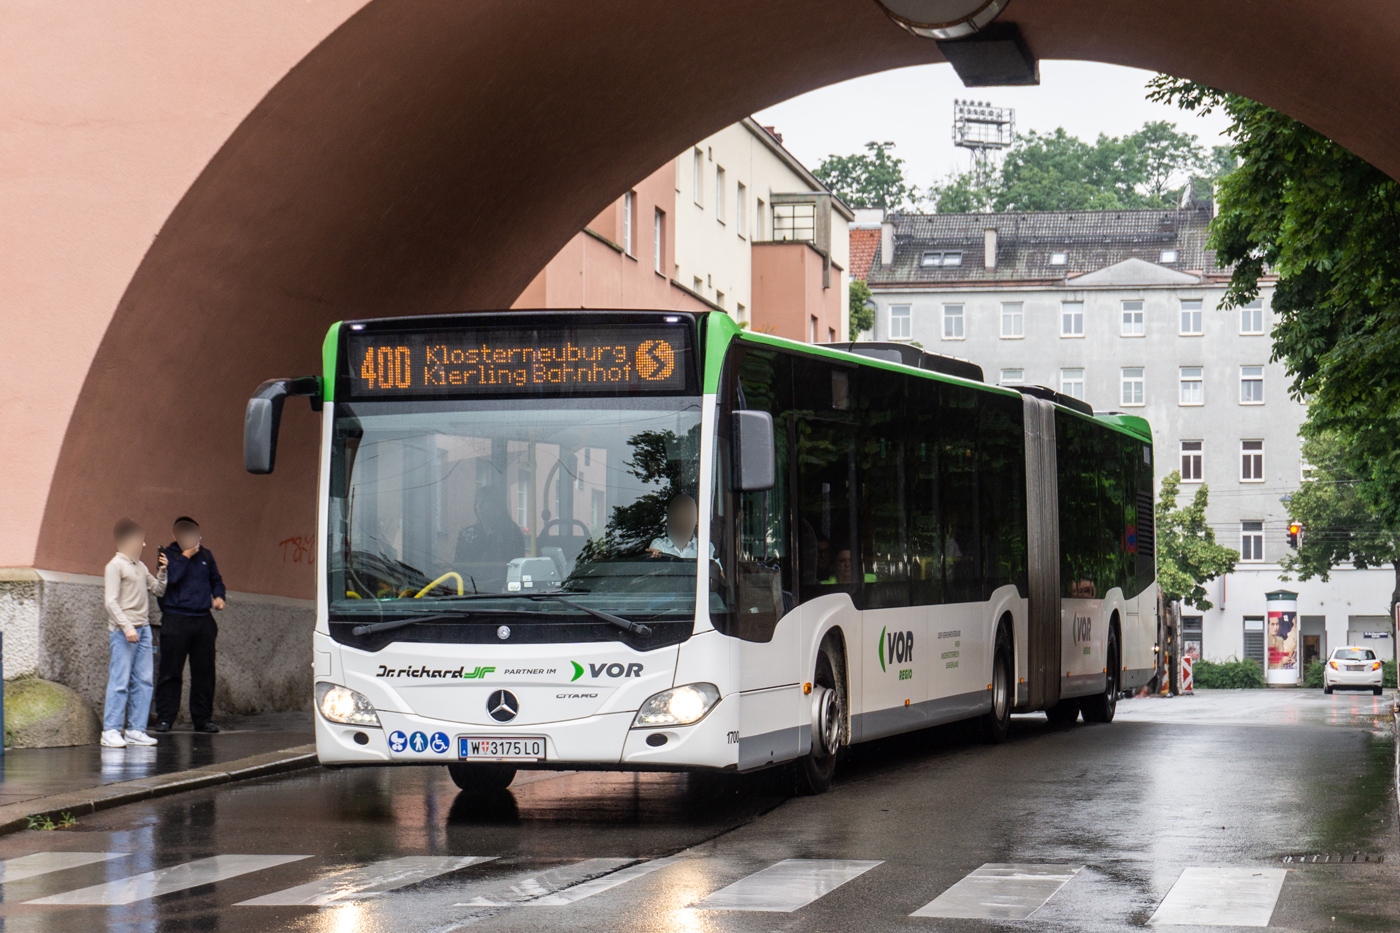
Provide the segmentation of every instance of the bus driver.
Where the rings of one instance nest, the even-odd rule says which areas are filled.
[[[698,555],[698,543],[696,535],[698,519],[698,509],[695,499],[681,492],[668,503],[665,534],[652,540],[648,548],[648,555],[653,558],[665,556],[687,559],[696,559]],[[712,541],[710,547],[710,558],[715,557],[715,547]]]

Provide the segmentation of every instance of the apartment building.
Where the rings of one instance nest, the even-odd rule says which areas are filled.
[[[1272,285],[1266,282],[1259,299],[1243,309],[1222,307],[1228,276],[1205,245],[1212,204],[1200,199],[1170,210],[949,215],[893,214],[885,218],[867,276],[876,309],[873,339],[915,342],[932,352],[965,358],[981,365],[989,382],[1045,385],[1102,409],[1138,413],[1153,425],[1157,480],[1172,470],[1181,471],[1184,497],[1208,484],[1208,518],[1218,541],[1241,552],[1236,571],[1208,585],[1212,610],[1183,609],[1185,639],[1201,657],[1265,659],[1267,592],[1286,590],[1298,593],[1298,668],[1340,644],[1363,643],[1392,658],[1394,626],[1385,614],[1394,578],[1390,571],[1338,568],[1327,582],[1282,580],[1279,562],[1287,549],[1288,499],[1305,475],[1298,430],[1307,412],[1290,394],[1284,366],[1272,361]]]

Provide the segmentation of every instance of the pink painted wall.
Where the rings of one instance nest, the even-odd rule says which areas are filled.
[[[823,256],[807,243],[755,243],[752,248],[752,326],[754,330],[810,343],[810,318],[816,316],[818,323],[817,343],[831,342],[829,332],[834,329],[837,342],[846,339],[841,332],[841,302],[844,297],[839,269],[832,267],[829,287],[823,288]]]
[[[0,394],[0,420],[5,432],[0,448],[0,566],[32,565],[50,485],[78,395],[119,301],[159,230],[205,166],[264,95],[366,0],[183,2],[179,0],[134,0],[120,3],[5,3],[0,31],[0,331],[7,360],[26,362]],[[104,539],[98,552],[109,550],[112,519],[138,506],[122,487],[113,487],[92,498],[93,534]],[[134,516],[150,523],[166,516]]]

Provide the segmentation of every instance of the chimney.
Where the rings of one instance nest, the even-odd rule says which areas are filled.
[[[996,228],[985,228],[984,233],[984,266],[986,271],[990,272],[995,271],[997,263],[998,232]]]
[[[892,266],[894,255],[894,224],[887,220],[881,223],[881,242],[880,253],[882,266]]]

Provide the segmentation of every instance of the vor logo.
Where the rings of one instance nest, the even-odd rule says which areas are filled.
[[[639,344],[636,357],[636,371],[644,379],[650,381],[664,380],[673,373],[675,365],[675,351],[669,343],[661,340],[646,340]]]
[[[887,670],[887,664],[903,664],[912,662],[914,640],[912,631],[888,633],[887,629],[882,628],[877,649],[882,672]]]
[[[624,665],[616,662],[612,663],[603,662],[595,664],[590,662],[587,666],[587,672],[591,678],[595,679],[605,676],[612,678],[622,678],[641,677],[644,665],[635,662]],[[574,672],[571,679],[571,683],[580,679],[585,674],[585,666],[577,662],[571,662]]]

